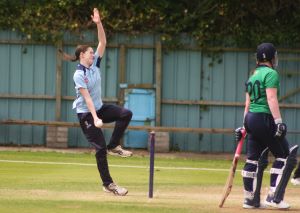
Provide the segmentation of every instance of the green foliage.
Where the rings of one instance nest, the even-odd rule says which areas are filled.
[[[1,0],[0,5],[0,29],[10,29],[18,31],[23,35],[24,39],[40,41],[50,41],[54,42],[62,38],[64,32],[79,33],[83,30],[95,27],[91,21],[90,17],[93,7],[98,7],[101,13],[104,26],[108,36],[118,33],[125,33],[131,35],[137,35],[143,33],[150,33],[159,34],[166,44],[180,45],[180,35],[185,34],[193,38],[200,47],[218,46],[254,47],[257,43],[264,41],[272,42],[276,45],[298,47],[300,38],[298,31],[300,23],[300,0],[256,0],[252,1],[244,0],[178,0],[174,1],[168,0],[96,0],[9,0]]]

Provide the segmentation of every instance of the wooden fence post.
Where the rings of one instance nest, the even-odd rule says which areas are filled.
[[[122,44],[120,47],[119,66],[119,99],[119,105],[122,106],[124,105],[124,88],[122,88],[121,89],[120,84],[125,83],[126,79],[126,50],[125,45]]]
[[[61,93],[62,93],[61,89],[62,81],[62,57],[60,51],[59,53],[59,49],[62,49],[62,40],[61,42],[60,40],[56,46],[56,84],[55,105],[55,119],[56,121],[60,121],[61,119],[61,101],[62,97]]]
[[[161,124],[161,81],[162,63],[162,46],[160,41],[159,40],[156,44],[155,49],[155,70],[156,76],[155,80],[156,96],[156,106],[155,108],[156,114],[155,118],[156,122],[155,126],[160,126]]]

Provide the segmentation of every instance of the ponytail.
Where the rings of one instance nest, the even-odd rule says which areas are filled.
[[[61,49],[57,50],[63,55],[63,60],[66,61],[70,61],[74,62],[78,60],[75,55],[71,55],[65,52]]]
[[[75,51],[75,55],[71,55],[65,52],[61,49],[57,50],[62,54],[63,54],[63,60],[67,61],[71,61],[74,62],[80,59],[80,53],[82,53],[83,51],[83,53],[87,51],[87,49],[91,46],[85,45],[78,45]]]

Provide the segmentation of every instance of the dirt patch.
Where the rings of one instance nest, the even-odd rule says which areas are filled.
[[[154,198],[149,199],[146,192],[136,191],[134,189],[130,189],[129,194],[124,197],[119,197],[112,194],[100,191],[98,192],[90,191],[85,192],[79,191],[66,192],[42,190],[24,190],[0,189],[0,199],[14,199],[37,200],[49,200],[82,201],[130,203],[135,203],[136,205],[167,206],[190,209],[190,212],[221,212],[228,213],[249,212],[249,210],[245,210],[242,208],[243,196],[243,187],[234,187],[226,201],[223,208],[218,207],[222,190],[222,187],[200,187],[188,188],[179,191],[175,189],[173,190],[162,190],[158,189],[154,191]],[[292,206],[289,212],[300,212],[300,188],[294,187],[289,187],[286,192],[286,196],[285,200]],[[261,210],[258,212],[270,212],[270,208],[265,210]],[[262,189],[262,200],[265,194],[265,193]],[[65,208],[69,208],[67,205]]]

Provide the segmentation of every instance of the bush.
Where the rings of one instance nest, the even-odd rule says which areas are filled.
[[[24,39],[39,41],[48,41],[55,42],[62,38],[63,33],[67,31],[74,33],[79,33],[84,30],[94,27],[90,17],[93,7],[99,7],[105,29],[108,37],[117,33],[123,33],[131,35],[137,35],[143,33],[160,34],[161,40],[171,44],[177,42],[180,35],[186,34],[195,40],[200,47],[211,46],[225,46],[252,47],[263,41],[273,42],[275,45],[299,47],[299,37],[298,32],[300,21],[299,1],[291,0],[282,1],[278,0],[255,0],[251,1],[243,0],[230,0],[226,1],[212,0],[150,0],[104,0],[100,1],[96,0],[42,0],[38,1],[32,0],[15,0],[7,1],[1,0],[0,5],[0,29],[10,29],[22,33]]]

